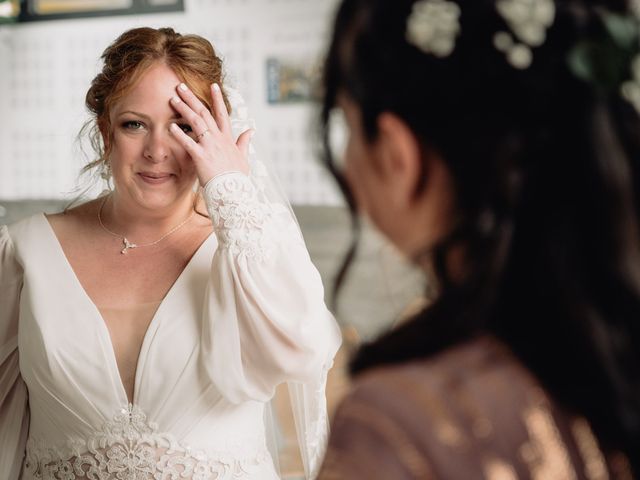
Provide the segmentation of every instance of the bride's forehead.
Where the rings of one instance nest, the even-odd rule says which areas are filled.
[[[158,63],[153,65],[143,72],[138,80],[131,87],[129,91],[125,96],[136,96],[168,93],[171,95],[175,95],[175,88],[182,82],[177,75],[170,67],[162,63]]]
[[[112,109],[112,114],[117,115],[121,112],[126,111],[135,111],[144,113],[149,116],[160,115],[174,115],[175,112],[170,105],[169,101],[172,97],[177,95],[176,88],[181,82],[175,73],[168,67],[162,65],[152,67],[145,71],[137,81],[128,90],[123,96],[116,101]]]

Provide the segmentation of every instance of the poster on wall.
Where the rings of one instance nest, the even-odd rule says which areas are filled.
[[[120,15],[136,15],[146,13],[152,13],[184,11],[184,0],[178,0],[25,0],[19,16],[19,21],[31,21],[89,17]]]
[[[268,100],[269,104],[285,104],[315,101],[319,99],[318,85],[320,74],[320,67],[311,57],[295,57],[286,56],[272,56],[266,59]]]

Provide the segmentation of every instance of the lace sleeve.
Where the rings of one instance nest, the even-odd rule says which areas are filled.
[[[276,223],[278,214],[286,213],[274,205],[259,199],[259,192],[249,177],[239,172],[229,172],[217,176],[208,182],[204,189],[205,199],[211,219],[219,241],[219,247],[230,251],[233,255],[254,258],[260,261],[266,261],[273,256],[277,233]]]
[[[219,245],[213,259],[210,281],[205,302],[201,356],[205,370],[224,396],[231,402],[256,401],[266,402],[271,399],[278,384],[287,382],[292,401],[293,413],[306,479],[314,478],[325,448],[328,432],[325,393],[326,374],[341,343],[340,331],[334,318],[325,306],[323,285],[319,274],[311,261],[293,211],[273,172],[258,158],[251,142],[249,149],[250,176],[232,171],[213,178],[204,188],[204,195]],[[254,126],[240,93],[226,87],[233,110],[231,123],[235,136]]]
[[[220,244],[213,260],[210,285],[205,306],[208,318],[205,323],[204,342],[208,357],[207,364],[213,378],[230,400],[238,402],[250,399],[268,401],[273,395],[276,386],[284,381],[315,382],[323,377],[340,343],[340,334],[336,323],[324,303],[324,293],[320,276],[311,261],[306,248],[288,211],[260,197],[257,189],[246,174],[231,172],[214,178],[205,186],[205,199]]]

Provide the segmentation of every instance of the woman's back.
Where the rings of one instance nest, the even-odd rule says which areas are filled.
[[[331,439],[321,479],[408,479],[565,480],[632,479],[630,467],[624,455],[614,451],[604,456],[585,418],[570,414],[550,398],[540,385],[505,346],[494,338],[485,336],[459,345],[429,359],[373,369],[356,378],[354,388],[336,413]]]

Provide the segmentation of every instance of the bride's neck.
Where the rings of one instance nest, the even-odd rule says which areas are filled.
[[[153,241],[154,237],[165,233],[188,218],[194,210],[194,196],[187,196],[179,201],[165,208],[159,209],[151,209],[136,205],[131,205],[114,192],[107,197],[102,205],[101,220],[111,231],[134,238],[139,242],[148,240]]]

